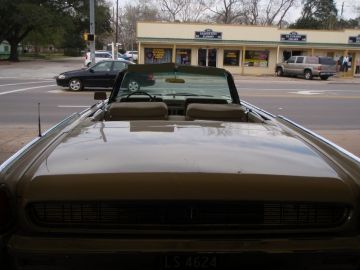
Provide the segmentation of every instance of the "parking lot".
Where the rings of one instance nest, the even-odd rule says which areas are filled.
[[[281,114],[308,128],[317,132],[355,154],[360,155],[360,99],[360,79],[351,79],[331,78],[327,81],[314,80],[306,81],[300,78],[281,78],[270,76],[257,77],[234,75],[241,98],[276,115]],[[41,107],[41,121],[43,130],[47,129],[72,113],[80,111],[94,103],[93,96],[93,91],[71,92],[66,89],[57,86],[54,77],[62,72],[83,67],[83,58],[67,58],[54,61],[29,61],[9,64],[5,62],[0,63],[0,122],[1,126],[0,133],[0,163],[38,134],[37,123],[38,116],[37,111],[38,102]]]

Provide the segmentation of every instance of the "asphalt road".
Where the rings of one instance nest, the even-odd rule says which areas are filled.
[[[235,76],[236,82],[241,98],[276,115],[281,114],[308,128],[314,130],[337,143],[355,154],[360,156],[360,79],[348,81],[337,79],[333,79],[325,82],[320,80],[306,81],[302,79],[265,77],[247,77]],[[31,76],[31,72],[26,74],[30,76],[9,76],[0,65],[0,162],[4,161],[9,156],[37,135],[37,104],[41,103],[41,116],[43,129],[47,129],[72,113],[80,111],[93,104],[93,91],[72,92],[57,86],[53,77],[62,68],[73,69],[81,66],[81,60],[70,64],[66,62],[65,68],[57,63],[52,63],[55,68],[49,69],[52,73],[43,71],[44,76]]]
[[[247,101],[276,115],[283,115],[311,129],[354,130],[360,129],[360,78],[358,83],[334,82],[335,81],[324,82],[319,80],[307,81],[300,79],[292,79],[288,81],[277,82],[273,77],[268,80],[257,81],[237,80],[236,82],[240,97]]]

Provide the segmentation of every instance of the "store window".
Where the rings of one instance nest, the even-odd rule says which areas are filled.
[[[176,62],[177,64],[190,65],[191,63],[191,49],[176,49]]]
[[[224,58],[223,65],[226,66],[239,66],[240,52],[239,50],[224,50]]]
[[[250,50],[245,52],[245,59],[244,66],[249,67],[268,67],[269,51],[265,50]]]
[[[168,63],[172,62],[172,49],[164,48],[145,48],[145,64],[160,63]]]

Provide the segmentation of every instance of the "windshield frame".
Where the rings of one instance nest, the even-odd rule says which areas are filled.
[[[179,67],[183,68],[188,68],[200,73],[212,75],[210,74],[218,74],[223,73],[226,77],[232,102],[233,103],[240,104],[240,100],[235,84],[233,77],[230,72],[224,69],[217,68],[211,67],[205,67],[193,66],[179,65],[172,63],[167,63],[165,64],[144,64],[132,65],[129,71],[129,67],[123,71],[119,72],[115,80],[112,91],[109,98],[109,103],[116,102],[119,97],[118,96],[120,90],[120,86],[121,86],[127,72],[130,72],[132,68],[136,67],[140,69],[144,68],[149,70],[148,71],[156,70],[173,69],[175,70]]]

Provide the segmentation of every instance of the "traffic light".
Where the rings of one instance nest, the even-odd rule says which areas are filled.
[[[95,35],[93,34],[88,34],[87,36],[87,40],[90,41],[94,41],[95,37]]]
[[[88,33],[84,33],[83,35],[83,39],[86,41],[94,41],[95,37],[95,35],[93,34]]]

